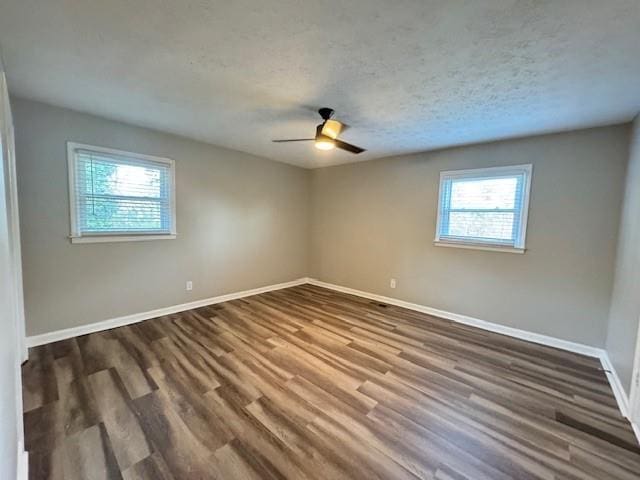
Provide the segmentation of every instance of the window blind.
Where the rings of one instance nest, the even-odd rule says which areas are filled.
[[[79,148],[74,151],[74,188],[76,223],[76,235],[159,234],[170,234],[174,232],[172,190],[172,164],[148,159]]]
[[[436,240],[469,243],[489,244],[519,248],[524,248],[525,201],[528,196],[528,177],[531,166],[475,170],[460,172],[445,172],[441,175],[438,228]]]

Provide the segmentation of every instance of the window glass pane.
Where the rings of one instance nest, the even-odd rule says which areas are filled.
[[[461,179],[453,180],[451,190],[451,198],[450,209],[513,209],[515,205],[518,181],[518,177],[507,177],[505,178]]]
[[[82,149],[75,152],[75,187],[77,226],[78,233],[169,233],[173,232],[172,194],[172,166],[167,163],[127,156],[114,155]]]
[[[162,230],[162,207],[160,203],[153,201],[127,201],[116,198],[104,198],[89,196],[83,199],[83,231],[125,232],[129,231],[133,232]]]
[[[506,212],[450,212],[449,230],[446,236],[463,237],[469,237],[477,239],[493,239],[507,241],[512,240],[514,236],[513,228],[514,224],[514,213]]]
[[[161,197],[161,171],[156,168],[128,165],[121,165],[111,162],[89,161],[82,162],[83,170],[81,174],[87,192],[102,195],[116,195],[150,197]]]
[[[476,244],[481,243],[520,248],[524,248],[525,223],[528,205],[528,190],[530,182],[531,165],[510,167],[502,167],[446,172],[441,173],[438,226],[436,241],[442,239],[450,242]]]

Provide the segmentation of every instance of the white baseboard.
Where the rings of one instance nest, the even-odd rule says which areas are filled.
[[[173,314],[179,312],[263,293],[295,286],[307,283],[308,278],[300,278],[293,281],[246,290],[167,307],[130,315],[110,319],[80,326],[27,337],[26,342],[28,347],[38,346],[78,336],[132,324],[165,315]]]
[[[636,423],[630,420],[629,420],[639,444],[640,444],[640,426]]]
[[[18,450],[17,469],[17,480],[28,480],[28,465],[29,467],[28,458],[28,452],[23,449],[21,443]]]
[[[329,283],[310,278],[308,283],[326,288],[392,305],[398,306],[412,310],[443,318],[489,331],[544,345],[592,357],[600,358],[604,350],[599,348],[556,338],[494,323],[467,316],[401,300],[358,290]]]
[[[637,439],[640,445],[640,425],[634,422],[632,415],[630,401],[629,397],[621,382],[619,377],[606,351],[604,351],[601,361],[606,372],[609,383],[612,389],[621,413],[630,423]]]
[[[511,327],[501,325],[467,316],[408,302],[393,298],[362,291],[309,278],[307,283],[333,290],[388,304],[397,306],[443,318],[489,331],[502,334],[527,341],[568,351],[599,359],[606,374],[620,411],[623,416],[628,419],[639,442],[640,442],[640,427],[631,420],[629,413],[629,399],[605,349],[568,341]]]
[[[607,378],[612,390],[621,413],[629,422],[640,444],[640,425],[634,422],[633,416],[631,410],[631,403],[627,394],[627,392],[624,388],[607,352],[604,350],[600,360],[607,374]]]
[[[162,316],[214,304],[308,283],[313,285],[428,314],[485,330],[509,336],[527,341],[600,359],[607,376],[620,410],[625,417],[629,419],[629,399],[605,350],[600,348],[577,343],[498,324],[459,314],[376,294],[329,283],[311,278],[299,278],[297,280],[214,297],[107,320],[68,329],[27,337],[27,346],[32,347],[78,336],[131,324]],[[632,423],[636,435],[640,442],[640,427]]]
[[[601,361],[612,389],[622,415],[627,418],[630,418],[629,413],[629,398],[609,357],[607,352],[605,350],[601,357]]]
[[[89,324],[27,337],[26,342],[28,347],[32,347],[91,333],[110,329],[170,314],[267,292],[291,287],[307,283],[333,290],[425,313],[482,329],[592,357],[602,358],[604,350],[599,348],[568,341],[490,322],[471,317],[397,299],[358,290],[329,283],[310,278],[300,278],[289,282],[281,283],[204,299],[130,315],[110,319]]]

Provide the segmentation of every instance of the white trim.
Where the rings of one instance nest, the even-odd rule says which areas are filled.
[[[468,169],[443,171],[440,173],[440,177],[455,177],[459,178],[472,177],[470,178],[481,177],[484,173],[488,174],[488,177],[501,176],[509,176],[513,174],[520,174],[524,169],[530,174],[532,170],[532,164],[520,164],[518,165],[514,165],[490,167],[484,167]]]
[[[75,160],[74,149],[81,144],[79,144],[72,142],[67,142],[67,155],[68,177],[68,185],[70,213],[70,236],[73,237],[77,236],[78,229],[77,220],[75,187],[76,183],[75,174]]]
[[[73,155],[73,151],[80,149],[121,156],[145,160],[158,163],[163,163],[172,166],[175,164],[174,160],[170,158],[140,153],[121,150],[110,148],[68,141],[67,144],[67,152]]]
[[[68,141],[67,146],[67,155],[70,213],[70,238],[72,243],[93,243],[126,241],[167,239],[174,238],[177,233],[176,220],[176,183],[175,160],[168,158],[120,150]],[[92,234],[83,234],[79,231],[76,204],[76,187],[75,168],[76,157],[75,152],[79,150],[85,150],[149,161],[169,165],[171,178],[170,193],[171,229],[168,234],[154,232],[141,234],[136,234],[132,232],[115,233],[99,236],[99,240],[94,239],[99,235]],[[89,238],[93,235],[93,239],[80,241],[79,239]],[[143,236],[147,238],[132,238]]]
[[[606,374],[621,412],[624,417],[629,418],[629,400],[626,392],[611,361],[607,352],[604,350],[601,356],[601,361]]]
[[[171,159],[165,159],[170,161],[171,169],[171,218],[171,234],[176,235],[177,233],[177,225],[176,188],[176,168],[175,161]]]
[[[630,387],[629,415],[631,420],[637,424],[640,424],[640,327],[639,325],[637,333],[634,361],[632,372],[631,389]]]
[[[19,442],[18,447],[17,472],[17,480],[28,480],[29,476],[28,474],[29,466],[28,458],[29,454],[23,447],[22,442]]]
[[[281,289],[287,288],[307,283],[308,278],[300,278],[293,281],[261,287],[249,290],[231,293],[186,303],[135,314],[119,317],[93,323],[28,337],[27,338],[27,346],[33,347],[78,336],[136,323],[161,316],[180,312],[209,305],[246,297]]]
[[[21,364],[28,359],[28,350],[26,346],[26,332],[25,321],[22,265],[20,231],[17,174],[15,151],[15,134],[11,112],[8,103],[5,107],[5,115],[7,119],[7,152],[8,158],[7,165],[8,169],[6,177],[7,181],[9,217],[9,227],[11,238],[11,245],[13,281],[14,310]]]
[[[321,281],[309,277],[308,283],[317,286],[408,309],[428,314],[485,330],[505,335],[527,341],[599,359],[609,382],[620,411],[629,421],[640,444],[640,425],[628,418],[629,406],[628,397],[611,362],[607,353],[604,349],[577,343],[498,324],[471,317],[397,299],[350,288]]]
[[[157,240],[176,239],[177,235],[173,234],[159,235],[154,235],[148,234],[146,235],[124,235],[116,236],[108,235],[102,236],[94,235],[90,235],[75,237],[70,237],[72,243],[102,243],[119,242],[142,241]]]
[[[526,236],[528,223],[528,219],[530,204],[530,193],[532,180],[533,170],[533,164],[527,164],[529,165],[523,166],[527,172],[526,177],[526,184],[524,187],[524,193],[522,213],[522,217],[520,223],[520,244],[516,246],[525,250],[526,242]]]
[[[637,440],[640,445],[640,425],[637,423],[633,421],[629,421],[631,425]]]
[[[24,449],[23,403],[22,394],[21,363],[27,359],[28,352],[26,347],[24,305],[23,295],[19,220],[14,131],[10,102],[6,78],[0,58],[0,170],[1,182],[4,186],[4,201],[6,210],[8,263],[9,276],[7,288],[10,289],[10,297],[6,306],[8,312],[7,320],[13,323],[13,329],[7,327],[6,331],[13,332],[15,345],[12,349],[12,361],[15,402],[15,419],[17,455],[15,466],[18,480],[27,480],[27,470],[28,466],[27,455]],[[13,462],[5,462],[9,465]],[[5,211],[0,214],[5,215]]]
[[[441,246],[516,253],[525,254],[526,237],[533,166],[532,164],[522,164],[524,165],[492,167],[440,172],[436,228],[435,233],[434,245]],[[523,195],[517,234],[515,240],[517,245],[509,246],[498,245],[487,242],[486,246],[471,239],[467,241],[463,239],[456,241],[441,238],[440,233],[442,206],[443,184],[446,180],[454,178],[494,178],[502,176],[519,175],[524,175]]]
[[[310,278],[300,278],[292,281],[218,296],[130,315],[114,318],[85,325],[27,337],[27,343],[29,347],[41,345],[77,336],[127,325],[145,320],[192,309],[267,292],[305,284],[309,284],[417,311],[471,326],[520,339],[601,359],[607,354],[603,349],[556,338],[494,323],[475,318],[397,299],[337,285]],[[613,371],[607,355],[606,366],[607,370]]]
[[[434,241],[434,245],[440,247],[458,248],[478,250],[503,252],[507,253],[524,254],[526,250],[523,248],[517,248],[509,246],[504,246],[489,244],[479,244],[445,241],[439,240],[441,241]]]
[[[544,345],[581,354],[592,357],[600,358],[603,350],[599,348],[556,338],[494,323],[467,316],[401,300],[324,282],[314,279],[309,279],[310,284],[350,294],[428,314],[485,330]]]
[[[617,402],[620,412],[630,423],[639,444],[640,444],[640,426],[637,417],[634,417],[633,412],[633,405],[630,401],[619,377],[611,361],[607,352],[604,349],[600,358],[604,369]]]
[[[311,278],[300,278],[293,281],[223,295],[131,315],[111,319],[77,327],[27,337],[27,346],[34,347],[65,339],[136,323],[161,316],[241,298],[304,284],[309,284],[428,314],[485,330],[547,346],[600,359],[603,369],[607,376],[622,415],[628,418],[629,403],[628,398],[605,350],[600,348],[577,343],[498,324],[471,317],[397,299],[325,282]],[[630,422],[639,441],[640,443],[640,426],[636,423]]]

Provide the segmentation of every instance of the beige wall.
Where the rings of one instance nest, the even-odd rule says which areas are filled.
[[[612,362],[627,393],[630,394],[634,355],[640,317],[640,116],[634,123],[621,222],[619,236],[614,285],[610,313],[606,347]]]
[[[595,129],[465,147],[315,170],[312,174],[312,195],[311,276],[324,281],[400,299],[521,329],[595,346],[605,344],[619,216],[628,148],[628,126]],[[524,255],[433,246],[440,171],[527,163],[534,164],[526,250]],[[399,284],[394,291],[388,287],[390,277],[396,278]]]
[[[393,297],[518,328],[596,346],[605,346],[625,171],[628,155],[629,126],[609,127],[443,150],[309,171],[170,135],[20,99],[14,99],[22,228],[24,278],[28,335],[32,335],[285,281],[309,275],[324,281]],[[72,245],[69,241],[68,189],[65,144],[68,140],[169,157],[176,159],[178,240]],[[527,246],[525,255],[435,247],[433,242],[440,170],[520,164],[534,164]],[[194,291],[185,292],[185,281],[194,281]],[[396,290],[388,288],[391,277],[399,280]],[[616,337],[616,327],[609,332],[610,342]]]
[[[13,99],[16,133],[27,329],[28,336],[266,285],[293,280],[306,275],[308,255],[308,172],[296,167],[162,133],[21,99]],[[173,158],[176,162],[178,239],[174,240],[117,243],[71,244],[69,240],[69,211],[66,154],[66,141],[72,141]],[[186,280],[194,281],[193,292],[184,291]]]

